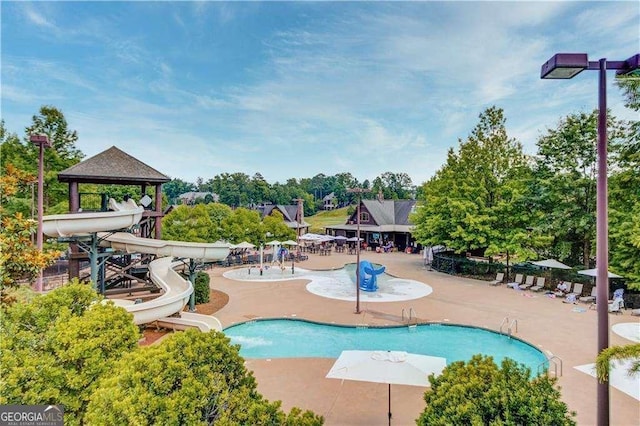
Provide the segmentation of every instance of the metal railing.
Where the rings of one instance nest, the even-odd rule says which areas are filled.
[[[505,317],[502,322],[500,326],[500,333],[502,334],[507,334],[510,338],[512,335],[512,333],[515,326],[515,331],[517,334],[518,330],[518,323],[517,319],[510,320],[509,317]],[[504,331],[505,324],[507,327],[506,333]]]

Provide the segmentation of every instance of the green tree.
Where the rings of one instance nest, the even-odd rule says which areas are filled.
[[[98,379],[107,373],[111,374],[115,361],[135,348],[140,336],[130,314],[111,303],[100,303],[100,297],[89,287],[76,282],[35,298],[29,303],[14,304],[6,309],[0,319],[0,366],[3,372],[0,378],[0,404],[61,404],[65,406],[65,424],[82,424],[89,398],[98,385]]]
[[[257,245],[263,237],[264,231],[258,211],[242,208],[238,208],[229,216],[222,221],[222,232],[231,243],[239,243],[243,241],[247,241]]]
[[[168,182],[162,185],[162,191],[166,194],[169,204],[177,204],[178,196],[184,193],[194,191],[196,186],[192,183],[187,182],[180,179],[175,178]]]
[[[163,218],[163,238],[168,240],[198,242],[215,242],[211,234],[213,230],[213,224],[209,215],[207,208],[204,204],[198,204],[193,206],[179,205]]]
[[[211,241],[214,242],[220,240],[228,240],[228,236],[224,234],[223,223],[224,220],[233,215],[233,210],[227,205],[220,203],[209,203],[205,206],[212,224],[210,231]]]
[[[115,374],[103,379],[98,390],[93,393],[86,418],[88,423],[98,425],[129,424],[147,425],[162,424],[182,424],[197,425],[216,424],[225,425],[240,424],[263,425],[281,424],[320,425],[324,420],[310,412],[303,413],[295,409],[288,415],[281,410],[279,402],[270,403],[257,392],[255,378],[245,367],[236,345],[230,345],[229,340],[222,332],[201,333],[195,330],[189,330],[171,336],[160,345],[144,347],[124,357],[115,369]]]
[[[567,406],[561,399],[560,391],[555,388],[556,379],[543,375],[531,379],[529,369],[510,359],[503,360],[499,368],[490,357],[476,355],[468,362],[458,361],[448,365],[438,377],[430,376],[431,390],[426,392],[424,396],[426,407],[417,421],[418,425],[432,426],[457,424],[468,425],[576,425],[573,419],[574,413],[569,413]]]
[[[421,193],[425,195],[417,211],[411,218],[415,226],[413,234],[418,242],[427,245],[443,244],[459,253],[471,250],[493,246],[496,251],[506,250],[522,240],[514,235],[524,232],[526,225],[525,211],[518,211],[514,208],[522,199],[522,191],[514,181],[521,178],[526,162],[521,145],[507,135],[503,110],[492,106],[480,114],[480,121],[466,141],[460,140],[458,152],[450,148],[445,164],[430,181],[424,184]],[[517,219],[507,223],[499,216],[509,210],[517,215]],[[511,235],[505,238],[507,229]]]
[[[538,209],[545,214],[544,222],[539,225],[547,232],[556,236],[554,252],[563,260],[568,259],[569,263],[580,264],[589,267],[594,245],[596,220],[595,210],[596,204],[596,173],[597,111],[590,113],[572,114],[562,119],[556,129],[550,129],[538,141],[536,183],[539,187]],[[611,118],[608,125],[610,140],[615,141],[621,134],[615,118]]]
[[[45,190],[45,209],[67,200],[68,189],[66,184],[58,182],[57,176],[59,172],[78,163],[84,156],[81,151],[76,148],[75,144],[78,139],[77,131],[68,129],[68,124],[62,111],[53,106],[41,106],[39,114],[32,117],[32,124],[25,129],[25,143],[30,151],[36,165],[38,156],[38,147],[29,142],[30,135],[37,134],[47,135],[52,147],[44,150]]]
[[[611,148],[612,155],[616,161],[609,180],[609,211],[610,267],[625,277],[629,288],[640,289],[640,120],[635,119],[624,124],[624,137],[617,140],[612,141]],[[627,78],[616,81],[623,90],[626,98],[625,106],[637,113],[640,109],[640,81],[636,78]]]

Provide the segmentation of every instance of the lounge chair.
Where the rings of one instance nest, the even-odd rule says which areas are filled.
[[[515,289],[517,287],[522,284],[523,280],[523,274],[516,274],[514,281],[512,282],[507,283],[507,287],[511,287]]]
[[[583,284],[579,283],[575,283],[573,289],[573,291],[566,296],[565,300],[563,300],[563,303],[569,303],[573,304],[577,303],[579,297],[581,296],[583,288]]]
[[[543,290],[545,286],[545,277],[537,277],[536,282],[537,283],[533,286],[532,286],[530,290],[538,292]]]
[[[579,301],[585,303],[594,303],[596,299],[596,296],[597,290],[596,286],[593,286],[591,290],[591,292],[589,296],[585,296],[579,297]]]
[[[525,290],[531,288],[534,284],[534,280],[536,277],[532,275],[528,275],[530,276],[527,276],[524,284],[519,285],[518,289],[519,288],[521,290]]]
[[[624,302],[622,298],[617,298],[608,304],[608,312],[611,313],[622,314],[622,310],[624,307]]]
[[[489,284],[494,286],[502,284],[502,283],[504,279],[504,273],[500,272],[501,273],[497,273],[496,276],[495,280],[491,281]]]

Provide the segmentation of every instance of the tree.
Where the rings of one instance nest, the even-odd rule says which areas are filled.
[[[194,191],[195,189],[195,185],[191,183],[184,181],[180,179],[175,178],[168,182],[162,185],[162,191],[166,194],[169,204],[177,204],[178,196],[184,193]]]
[[[308,411],[304,413],[294,409],[288,416],[281,410],[279,402],[270,403],[258,393],[254,377],[245,367],[237,346],[229,343],[229,339],[222,333],[214,332],[202,333],[192,329],[171,336],[160,345],[143,347],[123,358],[115,369],[115,373],[103,379],[97,391],[92,395],[86,419],[88,424],[102,425],[125,424],[151,425],[156,424],[184,424],[195,425],[218,424],[224,425],[239,424],[265,425],[280,424],[321,425],[324,419]]]
[[[196,242],[214,242],[211,234],[213,230],[213,224],[209,215],[207,208],[204,204],[198,204],[194,206],[179,205],[163,218],[163,238],[170,240]]]
[[[629,288],[640,289],[640,120],[632,120],[624,125],[624,137],[614,141],[611,145],[611,152],[616,162],[609,180],[609,213],[610,263],[611,269],[617,271],[625,277]],[[618,85],[624,90],[626,98],[625,106],[636,112],[640,111],[640,82],[636,77],[617,80]]]
[[[41,106],[39,114],[32,117],[32,124],[25,129],[25,143],[32,154],[31,156],[34,160],[34,164],[37,164],[38,152],[39,148],[29,141],[30,136],[34,134],[42,134],[47,135],[52,146],[44,151],[45,192],[45,210],[50,206],[66,201],[68,189],[66,184],[57,181],[57,173],[78,163],[84,156],[81,151],[76,148],[75,144],[79,138],[75,130],[69,130],[67,121],[62,111],[53,106]]]
[[[573,419],[574,413],[569,413],[567,406],[561,399],[560,391],[554,387],[557,379],[543,375],[531,379],[529,369],[510,359],[504,359],[499,368],[493,361],[492,357],[476,355],[468,362],[458,361],[448,365],[438,377],[430,376],[431,390],[425,393],[424,398],[427,405],[417,421],[417,425],[449,425],[454,424],[479,425],[576,425]]]
[[[15,304],[7,308],[0,319],[0,365],[3,373],[0,379],[0,404],[61,404],[65,406],[65,424],[82,424],[89,398],[98,385],[98,379],[105,374],[111,374],[113,366],[120,356],[134,349],[140,336],[137,328],[133,323],[131,314],[111,303],[100,303],[100,297],[88,286],[76,282],[35,298],[29,303]]]
[[[264,232],[258,211],[242,208],[238,208],[229,216],[222,221],[223,235],[230,241],[234,243],[239,243],[243,241],[248,241],[257,245],[264,236]]]
[[[537,184],[540,188],[537,208],[545,213],[545,222],[540,224],[547,232],[556,235],[555,252],[562,260],[567,259],[572,263],[579,264],[589,267],[594,244],[596,220],[595,210],[596,198],[596,174],[597,110],[590,113],[572,114],[562,119],[556,129],[550,129],[538,141],[537,165],[536,174]],[[615,118],[611,118],[608,126],[610,139],[614,142],[621,134]]]
[[[424,184],[421,191],[424,195],[421,205],[411,219],[415,226],[413,234],[417,241],[426,245],[443,244],[459,253],[476,249],[485,249],[492,245],[498,250],[506,250],[519,240],[513,237],[504,238],[506,229],[513,233],[524,231],[527,211],[517,211],[510,207],[521,202],[522,196],[513,180],[519,179],[526,161],[520,144],[507,136],[503,111],[493,106],[480,114],[480,121],[466,141],[460,140],[458,152],[450,148],[445,164],[430,181]],[[503,222],[500,216],[507,209],[518,215],[517,219],[510,223]]]
[[[33,244],[32,237],[37,231],[37,224],[34,220],[25,218],[20,211],[12,215],[6,215],[3,208],[11,198],[18,192],[20,187],[25,185],[33,180],[33,176],[16,169],[10,163],[5,166],[5,172],[0,178],[0,216],[2,216],[0,231],[0,298],[4,304],[10,302],[6,297],[8,289],[19,285],[20,281],[33,282],[40,270],[52,264],[60,254],[57,250],[40,250]]]

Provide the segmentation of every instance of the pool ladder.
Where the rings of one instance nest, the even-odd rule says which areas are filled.
[[[502,322],[500,326],[500,332],[501,334],[505,334],[504,329],[505,324],[507,327],[506,333],[509,337],[509,339],[512,335],[512,331],[515,326],[515,333],[519,332],[518,331],[518,323],[517,319],[509,320],[509,317],[505,317]]]
[[[563,363],[562,359],[554,355],[549,352],[547,356],[547,360],[539,364],[537,369],[538,375],[539,375],[542,368],[547,367],[545,370],[548,376],[552,364],[553,366],[554,377],[560,377],[563,375]],[[558,366],[560,370],[560,375],[558,376]]]
[[[412,317],[417,325],[417,318],[415,312],[411,306],[408,310],[404,308],[403,307],[401,316],[403,324],[405,321],[405,313],[407,313],[408,314],[407,319],[407,324],[411,324]]]

